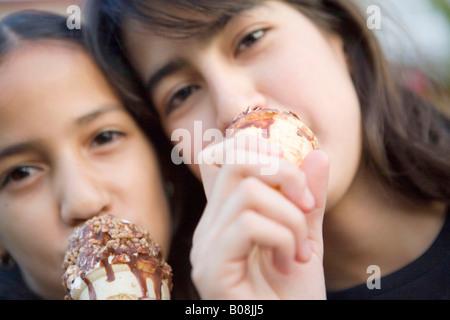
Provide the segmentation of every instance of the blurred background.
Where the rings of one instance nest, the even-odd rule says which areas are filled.
[[[450,0],[356,0],[368,17],[372,14],[367,12],[367,8],[371,5],[376,5],[380,8],[381,20],[381,28],[372,30],[379,39],[388,59],[394,63],[406,66],[403,76],[405,83],[420,95],[433,100],[450,116]],[[428,80],[430,78],[442,85],[439,92],[432,90],[432,86]]]
[[[405,76],[405,81],[417,92],[423,95],[428,95],[428,86],[425,77],[430,77],[444,84],[447,91],[450,92],[450,0],[355,0],[369,19],[371,13],[366,12],[370,5],[377,5],[380,10],[380,29],[372,30],[380,40],[388,58],[394,62],[408,66]],[[0,18],[11,12],[29,8],[55,11],[67,16],[67,6],[75,4],[81,7],[87,0],[49,0],[45,1],[31,0],[18,0],[10,1],[0,0]]]
[[[406,63],[418,63],[421,55],[425,55],[431,60],[440,63],[438,64],[449,62],[450,54],[450,0],[372,0],[368,3],[374,3],[380,6],[382,18],[381,24],[382,28],[374,31],[379,37],[384,45],[386,52],[391,59],[404,61]]]

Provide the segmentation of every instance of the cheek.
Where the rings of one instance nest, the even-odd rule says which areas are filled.
[[[330,160],[330,174],[329,189],[328,204],[330,208],[335,205],[344,195],[352,183],[357,173],[362,157],[362,138],[361,127],[358,121],[347,121],[347,123],[344,118],[340,124],[337,119],[333,128],[329,130],[323,144],[322,148],[329,154]]]
[[[8,243],[13,247],[16,247],[27,254],[32,252],[41,251],[45,252],[51,243],[55,240],[54,236],[60,234],[57,220],[59,217],[57,212],[55,212],[54,201],[47,185],[42,185],[39,190],[35,190],[15,196],[10,196],[6,195],[0,198],[0,225],[1,240]],[[47,230],[54,230],[54,232],[47,232]]]
[[[9,200],[0,199],[1,207],[1,225],[0,230],[2,243],[21,267],[25,273],[32,275],[37,275],[50,283],[54,283],[57,288],[60,284],[60,277],[62,274],[61,264],[68,237],[61,228],[59,221],[59,216],[49,196],[44,191],[38,195],[30,196],[24,196],[19,200],[15,199]]]
[[[165,252],[168,250],[170,231],[170,213],[166,198],[155,152],[148,146],[146,141],[141,141],[143,142],[136,145],[133,152],[129,152],[119,171],[123,173],[115,177],[115,198],[116,202],[114,208],[117,215],[133,222],[148,230],[152,236],[163,248]]]
[[[171,122],[166,131],[169,138],[172,142],[173,147],[171,160],[177,164],[182,160],[196,177],[200,180],[200,170],[198,164],[198,156],[201,151],[209,145],[222,141],[223,137],[221,132],[214,125],[215,121],[212,119],[213,115],[211,110],[208,104],[202,103],[203,107],[199,107],[199,110],[181,120]]]
[[[350,76],[343,61],[339,56],[333,55],[324,50],[322,58],[315,59],[307,53],[294,56],[287,53],[279,60],[278,65],[273,62],[276,67],[270,75],[275,81],[264,81],[272,85],[264,88],[269,98],[269,105],[280,105],[295,112],[309,125],[316,135],[319,141],[320,148],[326,152],[331,160],[328,204],[333,205],[345,194],[355,177],[361,158],[362,145],[361,118],[359,101]],[[269,79],[269,73],[267,73],[266,79]]]
[[[362,136],[361,113],[359,100],[349,74],[345,71],[338,72],[343,69],[336,68],[334,72],[329,72],[329,79],[332,81],[326,81],[319,96],[325,99],[318,106],[314,115],[313,123],[318,123],[317,130],[318,138],[322,148],[329,154],[331,167],[330,168],[330,174],[328,204],[330,208],[341,199],[347,191],[354,179],[360,165],[362,154]]]
[[[319,141],[320,148],[324,150],[329,155],[330,161],[330,170],[329,193],[327,202],[330,207],[339,201],[347,191],[351,184],[356,174],[361,161],[362,145],[362,132],[360,107],[358,99],[351,82],[347,82],[345,86],[345,79],[341,79],[340,83],[339,90],[331,90],[322,92],[323,101],[312,111],[311,123]]]

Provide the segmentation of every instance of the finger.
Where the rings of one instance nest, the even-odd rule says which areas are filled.
[[[254,176],[263,178],[265,182],[278,189],[289,199],[303,210],[308,211],[314,207],[315,201],[311,192],[306,187],[306,181],[304,173],[294,164],[282,159],[282,150],[277,144],[269,144],[260,139],[249,136],[244,136],[234,139],[228,139],[211,147],[204,149],[200,154],[201,160],[199,161],[202,180],[208,201],[212,196],[219,173],[218,167],[227,166],[231,166],[225,175],[231,171],[231,174],[235,173],[235,180],[231,179],[230,183],[236,183],[236,177]],[[218,190],[229,190],[227,184],[219,184]],[[253,150],[261,150],[267,153],[256,152]],[[248,144],[246,139],[253,143]],[[222,195],[227,193],[221,191]]]
[[[255,212],[249,210],[240,216],[230,227],[225,230],[219,246],[218,247],[218,252],[222,252],[225,261],[242,261],[247,259],[251,252],[256,247],[267,248],[273,250],[274,254],[274,265],[281,273],[288,273],[292,270],[293,262],[295,261],[296,251],[295,238],[290,229],[271,220]]]
[[[200,176],[206,198],[209,202],[215,192],[215,187],[217,183],[219,174],[220,172],[220,167],[218,167],[214,165],[209,165],[205,163],[199,163]],[[224,188],[224,186],[218,186],[219,189]],[[225,192],[225,189],[224,191],[220,191],[221,193]]]
[[[246,164],[250,165],[263,163],[263,155],[273,154],[278,155],[274,145],[270,145],[264,141],[255,137],[249,136],[243,136],[237,138],[227,139],[219,143],[209,146],[200,152],[198,156],[198,160],[201,177],[207,199],[209,200],[214,191],[214,187],[219,173],[219,170],[223,165]],[[221,190],[228,190],[226,185],[220,188],[222,194],[227,194]],[[267,159],[264,164],[268,163]]]
[[[280,191],[287,198],[304,211],[311,211],[315,206],[315,200],[308,187],[306,176],[304,172],[296,165],[286,160],[280,158],[263,155],[255,155],[251,152],[246,152],[250,159],[253,157],[258,157],[258,162],[250,164],[240,164],[224,165],[225,170],[224,175],[233,175],[238,178],[252,177],[256,177],[268,185]],[[240,150],[232,150],[228,153],[241,153],[245,152]],[[270,168],[271,173],[268,175],[268,168]]]
[[[219,213],[215,215],[204,216],[204,221],[199,228],[204,228],[212,233],[217,232],[224,226],[229,224],[243,212],[247,210],[252,210],[290,229],[295,236],[297,245],[298,259],[303,260],[309,259],[308,252],[304,249],[308,240],[308,229],[304,213],[290,201],[278,191],[255,178],[251,177],[242,180],[238,187],[223,204]]]
[[[279,145],[269,143],[262,139],[248,135],[245,135],[226,139],[219,143],[211,145],[203,150],[199,161],[211,165],[221,166],[226,163],[236,163],[233,158],[226,154],[231,150],[244,150],[259,154],[263,154],[268,156],[279,157],[283,157],[283,151]]]

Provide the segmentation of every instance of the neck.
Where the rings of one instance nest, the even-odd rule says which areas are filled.
[[[326,213],[324,221],[324,243],[325,247],[324,264],[327,287],[330,291],[345,289],[365,282],[370,275],[367,271],[368,266],[375,265],[379,267],[383,276],[403,267],[416,259],[426,251],[434,241],[442,228],[445,218],[443,205],[437,204],[419,204],[411,202],[402,202],[393,194],[386,192],[387,188],[383,185],[365,169],[361,168],[346,195]]]

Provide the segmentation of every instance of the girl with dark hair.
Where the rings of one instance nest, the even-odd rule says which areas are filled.
[[[208,203],[195,233],[191,255],[192,277],[202,298],[250,298],[413,299],[448,299],[449,228],[448,207],[450,200],[450,120],[429,102],[425,101],[403,86],[398,75],[388,64],[372,32],[367,29],[364,17],[350,1],[340,0],[230,1],[186,0],[109,0],[89,2],[89,43],[99,62],[116,80],[117,86],[125,88],[115,58],[107,53],[113,47],[141,79],[154,114],[158,115],[168,136],[176,129],[184,128],[194,136],[194,121],[201,121],[203,131],[213,128],[225,130],[235,115],[250,107],[271,107],[291,110],[300,115],[316,134],[321,150],[310,154],[299,169],[280,159],[280,173],[269,178],[260,175],[254,165],[188,165],[204,185]],[[228,152],[249,153],[245,147],[231,147],[225,140],[221,146]]]
[[[180,237],[174,229],[180,222],[176,206],[190,206],[189,202],[183,202],[181,183],[183,178],[189,180],[188,176],[160,153],[155,150],[170,150],[170,144],[143,101],[132,101],[132,97],[118,96],[85,47],[81,30],[66,28],[66,18],[50,13],[31,11],[25,11],[9,15],[0,21],[0,244],[1,248],[0,283],[0,299],[61,299],[65,296],[62,284],[62,264],[69,237],[77,226],[96,215],[111,214],[138,224],[149,231],[154,239],[161,244],[167,259],[171,244],[174,244],[175,263],[181,268],[179,255],[188,257],[188,249],[184,249],[184,237],[174,243],[171,239]],[[169,193],[178,200],[176,204],[167,197]],[[191,191],[195,192],[195,185],[190,185]]]

